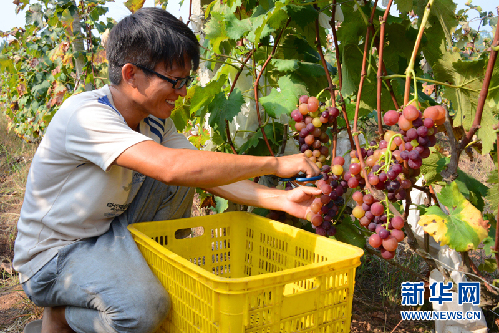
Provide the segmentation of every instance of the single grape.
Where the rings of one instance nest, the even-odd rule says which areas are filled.
[[[338,165],[343,166],[345,162],[344,158],[340,156],[337,156],[333,159],[332,164],[334,165]]]
[[[422,159],[419,159],[415,160],[410,160],[409,159],[408,164],[411,169],[419,169],[422,165]]]
[[[405,236],[404,232],[400,230],[396,229],[392,229],[394,230],[391,230],[391,234],[398,242],[402,242],[404,240]]]
[[[423,126],[424,122],[423,122],[422,118],[419,118],[415,119],[412,123],[412,124],[414,128],[418,128],[422,126]]]
[[[381,216],[384,212],[385,211],[384,207],[381,203],[377,202],[374,202],[371,206],[371,213],[375,216]]]
[[[412,128],[412,122],[406,119],[405,116],[401,115],[398,122],[400,129],[404,130],[405,131],[410,130],[408,129]]]
[[[410,128],[407,132],[407,134],[406,135],[409,140],[414,140],[418,138],[418,134],[416,129],[414,128]]]
[[[321,225],[323,220],[322,216],[319,212],[319,214],[313,214],[311,218],[311,223],[316,227]]]
[[[299,97],[299,104],[306,103],[308,103],[309,96],[307,95],[303,95]]]
[[[325,194],[321,195],[320,199],[322,204],[325,205],[326,205],[332,200],[330,196],[328,195],[330,194]],[[325,207],[327,208],[325,209],[328,209],[327,206],[322,206]]]
[[[313,113],[314,112],[318,109],[319,105],[319,102],[317,98],[312,96],[311,95],[308,99],[307,103],[308,103],[309,112]]]
[[[363,210],[366,211],[370,211],[370,205],[366,204],[368,203],[363,202],[362,205],[361,204]]]
[[[403,228],[404,226],[404,221],[401,216],[396,216],[391,219],[392,226],[396,229],[400,229],[399,230]]]
[[[413,121],[419,117],[419,111],[416,107],[412,105],[409,105],[405,107],[402,114],[408,121]]]
[[[430,149],[426,147],[425,147],[422,153],[420,153],[421,158],[424,159],[429,157],[431,153]]]
[[[315,140],[314,141],[314,136],[310,134],[306,136],[305,139],[305,143],[309,145],[312,145],[313,144]]]
[[[361,191],[357,191],[352,194],[352,199],[358,203],[358,204],[362,204],[364,196]]]
[[[381,239],[386,239],[390,234],[391,233],[387,230],[383,228],[378,231],[378,235],[379,235]]]
[[[439,118],[439,111],[437,107],[438,106],[431,106],[427,108],[426,108],[423,114],[423,117],[432,119],[434,121]]]
[[[335,191],[338,197],[340,197],[344,194],[344,190],[342,186],[340,186],[336,188]]]
[[[365,216],[363,216],[359,221],[359,222],[362,226],[366,227],[370,224],[370,220]]]
[[[424,126],[421,126],[417,128],[417,135],[421,137],[426,137],[426,136],[428,132],[428,128]]]
[[[384,120],[385,125],[390,126],[397,124],[399,117],[400,116],[398,112],[394,110],[390,110],[385,113],[383,117],[383,122]]]
[[[434,120],[431,118],[425,118],[424,121],[424,126],[429,129],[434,127],[435,125]]]
[[[306,125],[303,121],[301,122],[296,122],[295,125],[295,129],[300,132],[306,127]]]
[[[333,235],[334,237],[337,231],[336,227],[333,224],[327,231],[327,236],[332,237]]]
[[[340,165],[333,165],[331,168],[331,170],[334,175],[338,175],[339,176],[343,174],[343,167]]]
[[[312,123],[314,126],[320,128],[322,125],[322,123],[318,117],[314,118],[313,117]]]
[[[329,110],[329,115],[334,118],[338,117],[340,113],[338,108],[334,107],[331,107],[327,110]]]
[[[304,103],[300,104],[298,109],[301,114],[305,116],[306,115],[309,113],[309,109],[308,104]]]
[[[309,133],[313,133],[314,129],[315,131],[315,126],[310,122],[306,124],[306,128],[308,132]],[[309,117],[307,117],[311,119],[313,118]]]
[[[322,193],[327,195],[331,193],[333,189],[332,188],[330,185],[326,184],[322,186],[321,185],[321,189]]]
[[[369,237],[369,244],[374,248],[379,248],[382,243],[382,241],[379,235],[378,234],[374,234]]]
[[[317,226],[315,230],[316,234],[322,236],[327,236],[327,230],[321,227],[322,226]]]
[[[365,211],[362,208],[361,206],[357,206],[352,210],[352,214],[355,218],[359,219],[361,218],[365,215]]]
[[[398,243],[397,239],[391,235],[389,235],[389,236],[382,240],[382,244],[385,250],[390,251],[394,251],[397,249]]]
[[[398,176],[401,172],[402,174],[403,169],[402,165],[398,164],[394,164],[393,166],[392,164],[391,170],[393,170]]]
[[[319,202],[315,202],[315,199],[314,202],[311,204],[310,208],[312,212],[316,214],[320,212],[322,207],[322,203],[319,198]]]
[[[377,176],[379,177],[379,181],[382,183],[384,183],[388,178],[386,174],[387,173],[382,172]]]
[[[361,165],[357,163],[351,163],[349,167],[349,170],[352,175],[356,175],[360,173],[361,169]]]
[[[402,189],[400,189],[395,192],[395,199],[399,201],[407,199],[406,198],[406,192]]]
[[[363,202],[369,205],[370,205],[374,202],[374,198],[373,195],[369,194],[365,194],[363,197]]]
[[[419,150],[412,150],[409,154],[409,159],[411,160],[415,160],[420,159],[420,155],[418,151]]]
[[[389,251],[385,249],[381,249],[380,251],[383,258],[387,260],[393,259],[395,255],[395,251]]]
[[[349,179],[347,183],[348,183],[348,187],[352,188],[356,188],[359,184],[359,180],[358,182],[357,178],[353,177]]]
[[[368,176],[368,180],[369,184],[373,185],[374,186],[378,185],[380,181],[379,182],[379,177],[377,175],[370,173]]]

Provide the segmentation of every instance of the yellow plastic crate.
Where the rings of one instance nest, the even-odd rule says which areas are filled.
[[[355,272],[364,251],[359,248],[323,237],[271,220],[245,212],[231,212],[215,215],[168,221],[137,223],[128,227],[149,265],[169,293],[172,301],[172,309],[158,331],[171,333],[182,332],[218,333],[251,332],[310,332],[337,333],[350,331]],[[175,231],[185,228],[202,228],[202,235],[190,238],[176,239]]]

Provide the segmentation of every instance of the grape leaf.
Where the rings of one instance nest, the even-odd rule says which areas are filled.
[[[213,100],[216,94],[220,91],[227,80],[227,74],[223,74],[218,77],[214,77],[205,87],[197,86],[197,85],[189,89],[189,93],[192,88],[193,90],[192,94],[188,94],[190,101],[191,114],[195,113],[204,108]]]
[[[438,242],[442,245],[447,245],[451,248],[461,252],[477,248],[481,241],[487,237],[488,233],[488,222],[484,221],[481,212],[468,201],[464,197],[461,193],[456,182],[453,182],[442,189],[438,196],[439,201],[448,209],[449,215],[445,214],[439,207],[433,206],[427,209],[425,213],[418,222],[420,226]]]
[[[238,152],[240,154],[245,153],[248,149],[257,147],[259,142],[260,142],[260,139],[263,139],[263,136],[260,130],[259,130],[256,132],[251,136],[249,138],[246,143],[243,144],[240,148]]]
[[[498,186],[499,180],[498,176],[497,169],[495,169],[490,172],[487,182],[492,185],[488,188],[487,192],[486,199],[491,208],[492,211],[496,212],[498,211],[499,193]]]
[[[225,19],[222,13],[213,10],[211,13],[211,19],[206,23],[205,27],[206,39],[211,43],[211,47],[214,52],[219,54],[223,53],[220,49],[220,44],[224,41],[228,40],[229,38],[227,35],[226,27],[225,23]]]
[[[226,125],[225,120],[232,121],[235,116],[241,111],[241,107],[245,102],[241,92],[237,87],[229,96],[227,99],[224,92],[218,93],[208,107],[208,110],[211,114],[209,120],[209,125],[214,129],[219,131],[221,135],[224,140],[226,139],[226,132],[225,134]]]
[[[316,20],[319,14],[318,11],[311,6],[304,6],[302,5],[298,6],[290,4],[291,5],[287,5],[287,11],[290,18],[302,27],[303,27]]]
[[[221,197],[215,196],[214,195],[216,206],[212,209],[217,213],[222,213],[226,210],[228,209],[228,200]]]
[[[298,60],[294,59],[272,59],[271,64],[275,66],[275,68],[279,71],[287,72],[296,70],[299,67]]]
[[[445,156],[438,152],[433,151],[427,159],[423,159],[423,163],[420,169],[421,173],[424,177],[426,184],[432,184],[438,181],[442,181],[442,176],[440,174],[443,170],[446,164]]]
[[[496,258],[487,258],[489,259],[485,259],[484,263],[480,264],[477,268],[481,271],[485,271],[491,273],[495,272],[497,268],[497,263],[495,259]]]
[[[336,240],[356,246],[360,248],[364,248],[366,243],[366,239],[356,227],[354,226],[350,216],[343,218],[343,222],[339,227],[338,225],[337,231],[334,237]]]
[[[145,0],[128,0],[123,4],[133,13],[143,7]]]
[[[273,87],[270,94],[261,98],[260,101],[268,115],[274,118],[279,118],[283,114],[289,113],[296,108],[297,100],[298,96],[308,93],[305,86],[289,75],[279,78],[279,91]]]
[[[397,5],[397,9],[401,12],[409,12],[412,10],[413,2],[412,0],[395,0],[395,4]]]

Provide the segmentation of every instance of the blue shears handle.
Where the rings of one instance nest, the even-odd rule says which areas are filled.
[[[322,179],[324,177],[321,175],[317,175],[319,176],[309,177],[305,177],[297,176],[289,178],[279,178],[280,181],[292,181],[303,182],[314,181]]]

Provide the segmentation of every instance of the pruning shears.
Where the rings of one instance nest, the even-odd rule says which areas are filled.
[[[311,177],[306,177],[306,175],[302,173],[299,174],[293,177],[287,178],[279,178],[280,181],[289,181],[293,188],[295,188],[301,185],[300,183],[306,183],[303,185],[307,185],[307,183],[322,179],[323,175],[322,174],[317,176]]]

